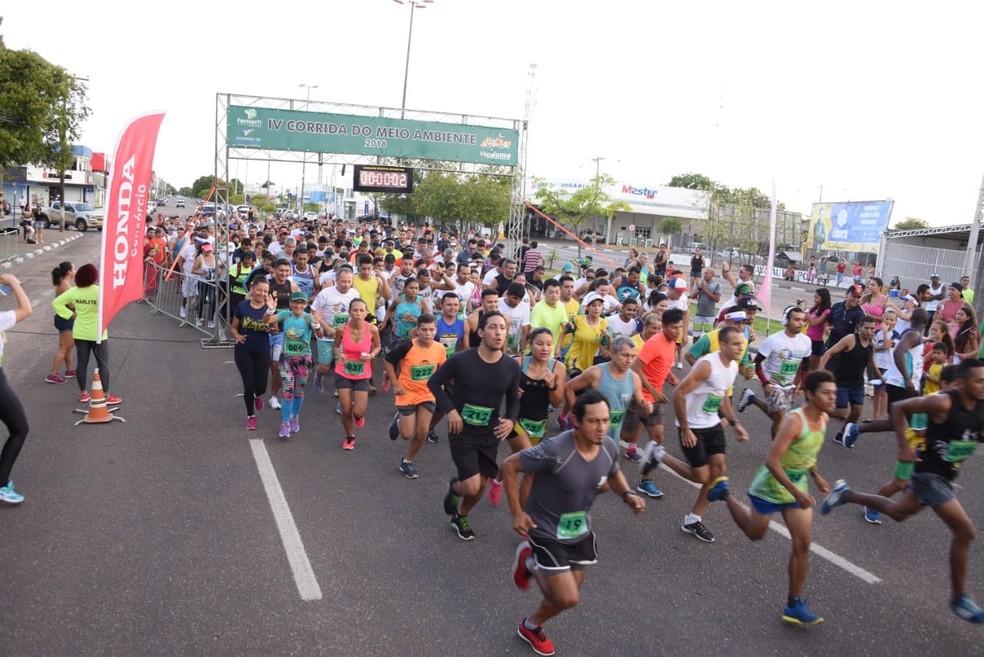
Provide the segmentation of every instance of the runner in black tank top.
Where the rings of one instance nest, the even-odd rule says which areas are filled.
[[[865,400],[864,375],[866,368],[869,373],[869,380],[882,377],[874,362],[874,338],[876,322],[875,318],[866,315],[858,324],[857,333],[846,336],[833,345],[820,359],[819,367],[829,369],[832,361],[837,391],[836,409],[829,415],[846,421],[834,438],[834,442],[850,448],[854,442],[847,442],[844,438],[847,428],[857,422],[863,409]]]
[[[898,501],[853,491],[845,481],[838,481],[821,507],[821,513],[829,513],[834,507],[848,503],[868,506],[900,523],[929,505],[951,530],[950,564],[952,589],[949,608],[958,617],[976,624],[984,624],[984,611],[966,594],[965,587],[970,548],[977,529],[956,497],[952,484],[964,462],[973,454],[984,439],[984,360],[970,359],[955,366],[955,387],[947,392],[898,401],[889,407],[899,446],[899,455],[896,478],[903,478],[911,471],[911,482]],[[919,450],[919,461],[905,434],[906,427],[917,413],[925,413],[928,417],[925,446]]]

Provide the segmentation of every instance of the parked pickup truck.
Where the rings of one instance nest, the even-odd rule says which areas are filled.
[[[95,209],[87,203],[77,202],[65,202],[65,220],[66,226],[73,226],[82,233],[90,228],[102,229],[103,224],[104,212],[102,208]],[[47,216],[45,228],[56,227],[60,226],[62,209],[60,201],[53,201],[45,212]]]

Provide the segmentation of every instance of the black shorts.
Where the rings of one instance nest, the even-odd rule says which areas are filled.
[[[343,377],[336,372],[334,378],[336,390],[346,389],[350,389],[356,392],[368,392],[370,379],[364,379],[354,380]]]
[[[821,340],[811,340],[811,356],[821,357],[824,352],[824,342]]]
[[[465,427],[461,434],[449,434],[448,438],[452,459],[456,467],[458,480],[465,480],[478,474],[488,478],[494,478],[498,473],[497,457],[500,441],[494,435],[490,426],[487,432],[480,433]]]
[[[57,330],[61,333],[62,332],[72,331],[74,324],[74,319],[66,319],[56,315],[54,317],[54,325]]]
[[[698,441],[694,447],[686,447],[682,445],[682,435],[681,438],[681,448],[689,464],[694,467],[702,467],[707,465],[709,456],[716,454],[724,454],[726,446],[725,434],[722,425],[719,424],[713,427],[705,428],[691,428]]]
[[[895,402],[915,397],[918,394],[914,391],[911,391],[904,387],[901,387],[889,384],[885,386],[887,394],[889,405]]]
[[[598,559],[596,545],[596,535],[590,531],[584,538],[574,543],[567,543],[546,537],[529,535],[528,541],[532,549],[536,564],[542,573],[548,576],[572,570],[583,570],[589,565],[596,564]]]

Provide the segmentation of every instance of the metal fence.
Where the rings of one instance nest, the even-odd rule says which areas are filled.
[[[203,348],[228,347],[234,345],[229,328],[230,310],[228,306],[228,296],[224,281],[206,280],[197,276],[187,276],[178,270],[172,271],[153,264],[146,264],[144,275],[144,302],[152,307],[151,315],[161,314],[177,320],[180,328],[189,327],[205,335],[201,342]]]
[[[881,277],[887,284],[893,276],[898,276],[902,287],[914,292],[920,283],[929,283],[931,273],[940,273],[942,285],[961,280],[962,275],[968,275],[972,273],[963,271],[965,252],[932,247],[917,246],[886,239],[884,253],[879,253],[878,266]]]

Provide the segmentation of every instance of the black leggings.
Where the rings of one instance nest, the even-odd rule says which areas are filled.
[[[0,367],[0,419],[9,431],[9,436],[0,452],[0,487],[7,486],[13,466],[20,452],[29,429],[27,419],[21,402],[7,382],[3,369]]]
[[[77,379],[80,391],[87,391],[87,370],[90,352],[94,354],[100,374],[101,385],[107,395],[110,389],[110,372],[108,360],[109,356],[108,349],[108,341],[98,343],[94,341],[75,339],[75,344],[77,355]]]
[[[237,345],[234,350],[234,359],[243,381],[243,396],[247,411],[247,416],[255,416],[254,401],[254,396],[261,397],[265,394],[270,370],[270,353],[269,349],[254,352]]]

